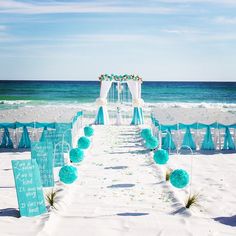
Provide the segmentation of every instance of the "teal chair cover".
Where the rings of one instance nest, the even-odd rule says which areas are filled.
[[[194,141],[189,127],[186,128],[186,134],[185,132],[184,138],[183,140],[181,149],[187,149],[187,147],[189,147],[193,150],[196,150],[196,145]]]
[[[1,148],[13,148],[13,143],[10,136],[8,128],[4,127],[4,131],[1,144],[0,147]]]
[[[226,127],[225,130],[224,143],[223,150],[235,150],[235,145],[232,137],[230,133],[229,127]]]
[[[169,150],[176,150],[176,146],[173,140],[172,133],[171,135],[171,131],[169,128],[168,131],[165,137],[162,138],[162,149]]]
[[[95,120],[95,124],[100,125],[104,125],[104,114],[103,107],[101,106],[98,111],[98,112],[97,116]]]
[[[210,127],[211,126],[207,126],[206,133],[204,137],[203,144],[202,142],[201,150],[215,150],[215,146],[213,141],[211,132]]]
[[[23,132],[21,137],[20,142],[18,146],[18,148],[30,148],[31,146],[31,142],[28,131],[26,126],[23,126]]]

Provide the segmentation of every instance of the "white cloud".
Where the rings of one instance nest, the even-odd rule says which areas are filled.
[[[228,17],[226,17],[220,16],[222,17],[217,17],[214,21],[217,23],[221,24],[225,24],[234,25],[235,24],[236,26],[236,17],[230,17],[232,18]]]
[[[28,3],[11,0],[6,0],[1,2],[0,3],[0,13],[31,14],[44,14],[67,13],[125,13],[148,14],[169,14],[173,13],[177,11],[175,8],[151,6],[149,7],[144,6],[126,5],[122,6],[117,4],[108,2],[100,2],[100,3],[96,1],[88,3],[84,2],[77,3],[75,2],[60,2],[56,1],[44,3],[36,3],[34,2]]]

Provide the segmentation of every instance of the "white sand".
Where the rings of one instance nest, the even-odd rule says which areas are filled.
[[[187,210],[183,208],[185,200],[189,193],[189,187],[183,190],[178,190],[163,180],[166,167],[159,167],[153,162],[152,155],[145,150],[141,139],[138,135],[138,128],[127,126],[95,126],[95,134],[92,147],[86,154],[85,160],[78,166],[79,178],[74,184],[67,186],[60,183],[56,177],[56,188],[62,189],[59,196],[57,209],[38,217],[29,218],[23,217],[17,219],[17,202],[12,171],[10,161],[14,159],[21,159],[30,158],[30,152],[0,153],[0,210],[0,235],[44,236],[75,235],[136,235],[159,235],[163,236],[176,235],[215,235],[236,235],[236,174],[235,170],[236,164],[235,154],[194,155],[193,160],[192,191],[201,193],[199,201],[200,206]],[[174,168],[184,168],[191,174],[191,157],[187,155],[171,155],[167,167]],[[90,118],[83,123],[91,123]],[[55,169],[56,176],[59,169]],[[220,217],[221,219],[213,220]]]

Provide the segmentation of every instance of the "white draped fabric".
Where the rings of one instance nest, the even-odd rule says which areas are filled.
[[[133,105],[135,107],[141,107],[143,104],[143,100],[141,98],[141,83],[138,81],[130,80],[128,81],[127,82],[128,86],[130,91],[132,95]]]
[[[104,125],[110,124],[109,123],[109,115],[107,109],[107,96],[109,91],[112,84],[112,81],[102,81],[101,84],[100,93],[100,97],[97,101],[98,105],[103,107],[104,121]]]
[[[100,97],[102,99],[106,99],[110,88],[111,87],[112,81],[103,81],[101,82]]]

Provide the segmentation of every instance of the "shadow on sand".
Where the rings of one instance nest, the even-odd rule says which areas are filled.
[[[4,209],[0,209],[0,217],[13,217],[18,218],[20,217],[20,213],[19,210],[18,210],[14,208],[8,208]]]
[[[220,217],[214,218],[215,221],[219,221],[218,222],[223,224],[226,225],[234,227],[236,227],[236,215],[228,217]]]
[[[114,166],[110,167],[106,167],[103,169],[107,169],[118,170],[126,169],[129,167],[127,166]]]
[[[117,213],[117,216],[145,216],[150,214],[148,213],[142,213],[136,212],[138,213],[134,212],[136,213],[128,212],[124,212],[126,213]]]
[[[107,188],[130,188],[135,186],[135,184],[117,184],[113,185],[107,186]]]

